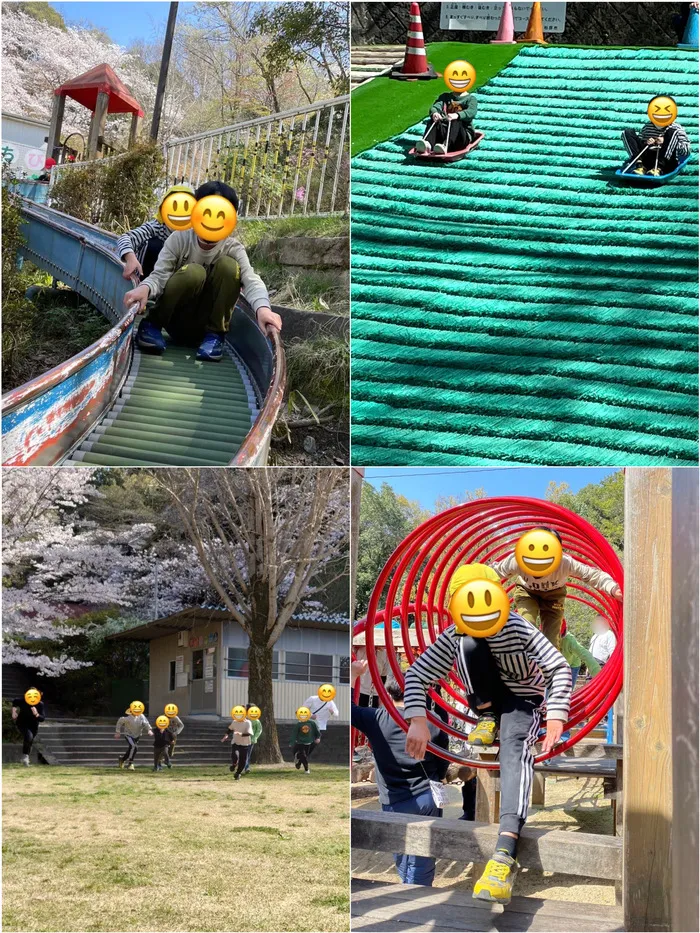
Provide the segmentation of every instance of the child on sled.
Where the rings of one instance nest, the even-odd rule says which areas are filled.
[[[431,153],[444,154],[463,150],[475,139],[476,133],[473,123],[477,110],[477,100],[475,95],[465,92],[447,91],[439,96],[430,108],[429,117],[430,124],[427,133],[416,145],[416,152],[423,154]]]

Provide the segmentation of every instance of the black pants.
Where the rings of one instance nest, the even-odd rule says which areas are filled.
[[[244,746],[233,743],[231,747],[231,764],[236,770],[236,775],[240,775],[244,770],[248,762],[251,749],[251,746]]]
[[[147,277],[153,270],[159,255],[164,245],[164,241],[156,237],[152,237],[147,244],[143,259],[141,263],[143,274],[143,278]]]
[[[124,755],[120,756],[120,760],[126,763],[133,763],[138,750],[138,745],[140,738],[135,738],[127,734],[124,734],[124,738],[127,743],[127,750]]]
[[[29,755],[31,751],[34,740],[38,730],[38,725],[34,728],[30,725],[24,725],[19,727],[23,740],[23,746],[22,755]]]
[[[427,139],[433,146],[437,143],[446,143],[448,138],[448,127],[449,129],[449,144],[447,148],[448,152],[458,151],[466,148],[469,143],[473,140],[475,134],[473,127],[458,119],[453,121],[442,120],[435,123],[433,132],[429,133]]]
[[[167,752],[168,752],[167,756],[168,760],[174,756],[175,749],[176,743],[176,738],[174,738],[172,742],[167,747]]]
[[[672,170],[678,165],[679,157],[684,157],[685,153],[678,151],[678,131],[669,127],[664,130],[659,129],[656,136],[663,136],[664,141],[660,148],[656,147],[650,147],[640,156],[640,160],[646,169],[656,168],[658,155],[658,167],[662,170],[662,174]],[[634,129],[624,129],[622,135],[623,142],[630,156],[638,156],[648,144]]]
[[[168,746],[160,746],[158,747],[154,747],[154,768],[156,768],[161,764],[161,760],[166,762],[169,760],[168,751]]]
[[[459,818],[470,821],[475,821],[477,786],[477,778],[474,777],[464,783],[462,787],[463,809],[463,815]]]
[[[304,768],[305,772],[309,770],[308,763],[308,759],[311,753],[310,747],[308,744],[296,743],[293,749],[294,758],[300,762]]]

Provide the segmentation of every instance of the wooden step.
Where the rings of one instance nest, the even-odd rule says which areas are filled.
[[[474,900],[469,893],[449,887],[440,888],[352,879],[351,913],[353,933],[362,931],[419,933],[423,931],[440,931],[444,933],[455,931],[478,931],[484,933],[495,931],[527,931],[531,933],[553,933],[564,930],[574,933],[593,931],[604,933],[624,930],[622,908],[560,901],[546,901],[536,897],[514,897],[507,907]]]

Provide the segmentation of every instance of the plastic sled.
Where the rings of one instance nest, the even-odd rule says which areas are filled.
[[[418,153],[414,147],[408,153],[418,160],[434,162],[451,162],[462,158],[478,146],[485,136],[483,132],[479,131],[475,131],[475,138],[466,148],[441,154],[432,151],[429,153]]]
[[[686,159],[678,164],[672,171],[662,175],[656,176],[647,174],[643,175],[639,175],[635,174],[631,171],[624,172],[619,168],[615,173],[616,177],[644,185],[654,185],[667,182],[683,171],[683,170],[690,160],[690,154]]]

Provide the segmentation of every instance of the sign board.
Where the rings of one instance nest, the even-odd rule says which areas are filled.
[[[214,655],[207,653],[204,658],[204,678],[206,679],[213,678],[214,674]]]
[[[180,673],[176,673],[175,678],[175,688],[186,688],[188,684],[188,676],[186,672],[182,672]]]
[[[204,680],[204,693],[214,693],[214,680]]]
[[[503,9],[503,3],[499,2],[442,2],[441,8],[440,28],[444,30],[497,31]],[[566,14],[566,2],[541,2],[543,33],[563,33],[565,28]],[[533,2],[518,3],[512,3],[515,34],[526,32]]]
[[[184,673],[184,656],[176,656],[175,661],[175,674]]]

